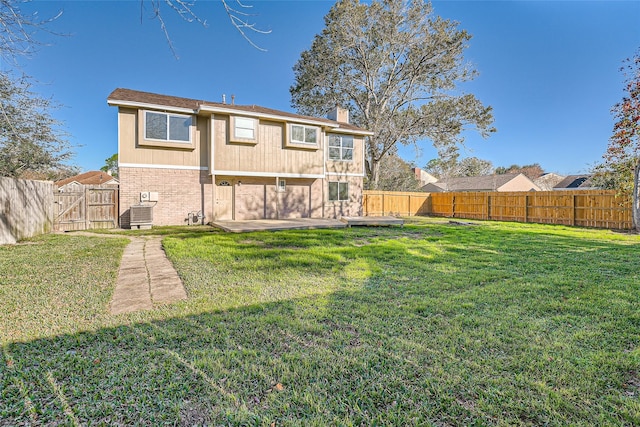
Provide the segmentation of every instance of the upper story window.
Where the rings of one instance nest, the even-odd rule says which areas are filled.
[[[317,145],[318,139],[319,129],[316,127],[294,124],[291,125],[291,134],[290,139],[291,143],[310,144]]]
[[[145,139],[152,140],[156,140],[170,142],[187,143],[191,143],[191,131],[192,117],[187,115],[182,115],[170,113],[165,113],[145,111]]]
[[[353,161],[353,151],[354,147],[353,136],[339,135],[331,134],[333,135],[329,135],[329,160],[346,161]]]
[[[253,118],[244,117],[240,117],[234,116],[231,123],[232,132],[232,136],[231,141],[239,142],[252,143],[257,143],[257,138],[258,120]]]

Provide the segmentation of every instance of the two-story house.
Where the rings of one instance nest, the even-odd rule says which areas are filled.
[[[184,225],[190,213],[199,212],[204,215],[205,221],[222,220],[305,218],[335,218],[361,215],[364,171],[365,139],[371,132],[349,124],[348,111],[337,108],[326,119],[303,116],[252,105],[238,105],[175,97],[117,88],[108,96],[108,105],[118,106],[118,147],[120,190],[120,223],[122,227],[129,227],[129,209],[152,195],[154,225]]]

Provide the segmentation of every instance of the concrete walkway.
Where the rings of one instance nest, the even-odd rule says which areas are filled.
[[[110,305],[110,314],[118,314],[153,308],[154,304],[168,303],[188,298],[182,282],[170,261],[166,257],[162,246],[160,237],[129,237],[132,241],[125,249],[120,265],[116,287]]]

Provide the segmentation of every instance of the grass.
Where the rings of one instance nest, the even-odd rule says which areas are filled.
[[[166,235],[163,244],[190,293],[188,301],[128,315],[109,316],[106,310],[125,240],[74,236],[45,236],[22,245],[0,248],[0,301],[2,345],[0,364],[0,425],[38,424],[97,425],[479,425],[640,425],[640,237],[608,231],[513,223],[476,222],[477,226],[454,226],[442,220],[416,218],[402,228],[363,228],[226,234],[204,227],[157,228],[150,233]]]

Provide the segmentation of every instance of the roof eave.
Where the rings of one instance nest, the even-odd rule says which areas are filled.
[[[107,100],[108,105],[112,106],[127,107],[149,109],[162,110],[166,110],[183,113],[192,114],[196,114],[200,110],[196,109],[196,110],[189,108],[171,106],[131,101],[112,99]]]

